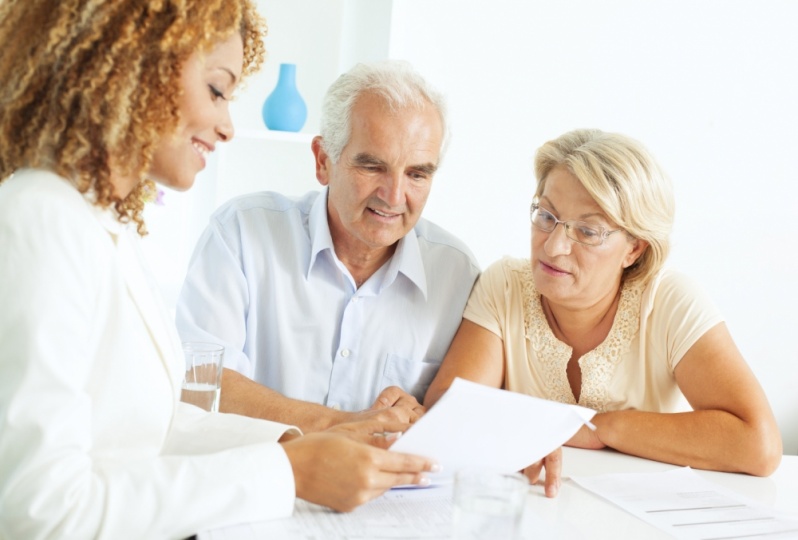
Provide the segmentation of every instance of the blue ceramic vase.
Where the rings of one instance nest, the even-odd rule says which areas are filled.
[[[262,116],[265,124],[271,130],[298,132],[303,126],[307,117],[307,110],[305,102],[296,87],[296,64],[280,64],[280,71],[277,85],[265,101],[262,110]]]

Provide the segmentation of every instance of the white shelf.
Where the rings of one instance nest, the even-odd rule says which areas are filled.
[[[290,132],[265,129],[243,129],[236,132],[233,141],[237,139],[245,139],[250,140],[254,139],[276,141],[304,143],[310,143],[315,135],[314,133],[296,132]]]

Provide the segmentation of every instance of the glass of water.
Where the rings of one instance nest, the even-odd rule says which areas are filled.
[[[503,473],[482,469],[462,469],[455,474],[453,497],[453,538],[457,540],[498,539],[519,539],[524,507],[529,485],[526,477],[519,473]]]
[[[222,367],[224,348],[219,344],[200,342],[183,342],[183,349],[186,370],[181,393],[181,401],[195,405],[208,411],[218,412],[219,406]]]

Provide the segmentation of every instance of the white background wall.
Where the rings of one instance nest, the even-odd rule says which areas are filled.
[[[261,138],[260,106],[275,82],[279,62],[297,62],[297,82],[308,103],[309,119],[303,131],[311,135],[317,128],[321,95],[332,80],[356,61],[390,57],[408,59],[449,97],[453,138],[424,214],[466,240],[484,267],[502,255],[529,256],[528,206],[534,189],[532,160],[536,147],[572,128],[591,127],[621,132],[641,140],[657,156],[674,181],[678,208],[670,264],[694,276],[704,285],[726,315],[732,334],[769,396],[784,436],[785,452],[798,453],[798,235],[798,187],[794,163],[798,155],[798,2],[791,0],[674,0],[670,1],[604,0],[513,1],[509,0],[265,0],[260,4],[270,23],[269,62],[234,106],[234,119],[241,135],[198,180],[198,186],[187,195],[167,194],[166,206],[151,208],[149,248],[155,268],[170,301],[176,294],[190,250],[210,211],[231,194],[254,189],[272,189],[300,193],[315,186],[308,138],[281,143]]]

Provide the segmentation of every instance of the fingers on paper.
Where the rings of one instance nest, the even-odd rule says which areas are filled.
[[[384,421],[376,418],[371,418],[367,420],[362,420],[340,424],[328,429],[328,431],[343,435],[351,439],[369,444],[376,447],[386,449],[410,427],[410,423],[393,420]]]
[[[395,452],[380,452],[376,462],[377,467],[382,471],[396,473],[413,473],[436,472],[440,472],[440,466],[436,463],[428,458],[415,455]]]
[[[359,471],[357,479],[359,498],[369,500],[393,487],[403,485],[418,485],[422,486],[429,485],[429,479],[425,473],[440,468],[435,466],[433,462],[425,458],[418,456],[374,450],[360,462],[365,466]]]

